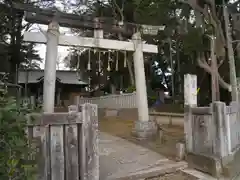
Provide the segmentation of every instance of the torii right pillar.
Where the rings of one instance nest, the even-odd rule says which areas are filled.
[[[135,51],[133,55],[134,63],[135,78],[136,86],[136,99],[138,111],[138,119],[139,120],[135,121],[135,125],[132,133],[140,139],[144,139],[152,137],[157,134],[157,129],[156,122],[150,120],[149,117],[148,103],[147,96],[146,80],[145,76],[144,61],[142,46],[141,34],[138,32],[131,36],[135,47]]]

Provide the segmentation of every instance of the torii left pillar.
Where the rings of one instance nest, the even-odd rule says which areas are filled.
[[[59,24],[55,21],[53,21],[49,24],[47,34],[46,33],[47,38],[46,51],[45,65],[44,74],[43,103],[43,111],[46,113],[53,113],[54,111],[55,95],[55,91],[56,71],[56,66],[58,54],[58,46],[60,33],[59,30]]]
[[[135,50],[133,55],[134,65],[135,78],[136,88],[136,97],[138,112],[138,119],[139,120],[135,121],[135,126],[133,130],[133,134],[139,138],[142,139],[150,138],[156,135],[157,129],[156,122],[149,118],[148,102],[147,97],[147,93],[146,82],[144,64],[144,59],[142,47],[142,41],[140,32],[137,32],[132,36],[132,40],[134,44]]]

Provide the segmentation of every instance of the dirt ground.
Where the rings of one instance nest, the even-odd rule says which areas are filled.
[[[165,156],[170,159],[175,160],[176,158],[175,153],[176,155],[176,143],[178,142],[182,142],[184,139],[184,132],[183,128],[174,126],[168,126],[166,125],[161,127],[163,130],[162,140],[161,141],[159,136],[154,140],[150,140],[142,142],[141,140],[141,142],[132,136],[131,133],[133,128],[134,122],[130,120],[121,120],[117,118],[113,117],[115,118],[109,118],[101,119],[99,123],[99,125],[100,131],[108,133],[125,139],[142,146],[152,150]],[[186,174],[182,172],[177,172],[172,174],[168,174],[164,176],[151,178],[147,179],[148,180],[196,180],[196,178],[189,176]]]
[[[174,160],[177,158],[175,157],[176,151],[176,143],[178,142],[182,142],[184,139],[184,133],[183,128],[174,126],[161,126],[163,134],[161,139],[160,140],[160,136],[153,140],[144,141],[140,141],[133,137],[131,134],[133,128],[134,122],[130,120],[121,120],[117,118],[106,118],[101,120],[99,124],[101,132],[102,131],[123,138],[140,145],[159,153],[165,156],[170,159]]]

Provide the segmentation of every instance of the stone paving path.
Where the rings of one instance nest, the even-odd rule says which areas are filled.
[[[143,147],[133,144],[128,141],[121,138],[117,137],[101,132],[100,133],[100,141],[99,145],[100,153],[100,180],[133,179],[143,179],[149,177],[151,177],[173,172],[180,169],[184,168],[188,165],[184,162],[175,162],[168,159],[161,155]]]

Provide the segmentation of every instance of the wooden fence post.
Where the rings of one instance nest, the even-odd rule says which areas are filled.
[[[98,109],[97,105],[93,104],[85,103],[87,104],[82,105],[82,111],[83,123],[81,137],[82,152],[81,157],[82,158],[81,167],[82,176],[81,176],[83,180],[99,180],[99,154],[98,145],[99,141],[98,136]]]

